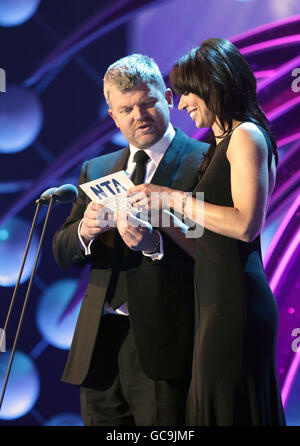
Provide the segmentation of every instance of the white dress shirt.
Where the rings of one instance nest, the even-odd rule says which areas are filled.
[[[145,167],[146,172],[145,173],[144,183],[150,183],[160,162],[173,139],[175,135],[175,130],[170,122],[163,137],[156,143],[152,146],[144,150],[149,157]],[[133,161],[135,153],[140,149],[130,144],[130,153],[127,164],[126,171],[131,177],[134,171],[136,163]],[[126,302],[115,311],[106,302],[103,310],[103,314],[110,313],[128,315],[127,303]],[[80,235],[81,221],[78,227],[78,235],[80,244],[86,255],[92,254],[90,250],[93,238],[86,247]],[[158,230],[160,238],[160,249],[161,259],[163,256],[163,243],[161,235]],[[146,256],[151,257],[151,254],[143,253]]]

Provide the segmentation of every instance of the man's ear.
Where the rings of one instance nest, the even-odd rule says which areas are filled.
[[[110,116],[114,121],[116,126],[119,128],[119,125],[116,117],[113,112],[111,108],[109,108],[108,111],[108,113]]]
[[[165,97],[167,102],[169,106],[169,109],[172,109],[173,107],[173,94],[171,89],[169,88],[167,88],[165,92]]]

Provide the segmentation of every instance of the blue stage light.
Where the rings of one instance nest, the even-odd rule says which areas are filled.
[[[9,236],[9,233],[7,229],[1,229],[0,232],[0,240],[3,241],[7,240]]]
[[[80,302],[69,312],[65,315],[65,310],[72,298],[77,287],[77,281],[73,279],[64,279],[56,282],[49,286],[46,291],[42,294],[37,308],[36,319],[37,325],[42,335],[50,345],[63,349],[67,349],[70,347],[74,331],[80,308]]]
[[[82,418],[78,415],[70,413],[61,413],[63,414],[58,414],[54,416],[50,419],[43,425],[47,426],[83,426]]]
[[[40,388],[40,382],[37,370],[34,364],[31,360],[25,353],[16,350],[6,389],[6,391],[0,413],[0,419],[10,420],[18,418],[23,416],[32,409],[35,404],[39,394]],[[8,365],[10,354],[10,352],[0,353],[0,386],[2,391],[5,376]]]
[[[30,19],[36,11],[40,4],[40,0],[0,0],[0,26],[10,27],[18,25],[23,23]]]
[[[117,145],[121,147],[125,147],[129,144],[128,143],[124,136],[121,132],[116,132],[112,137],[111,139],[112,143]]]
[[[15,285],[18,277],[26,245],[26,241],[28,237],[30,229],[30,225],[25,221],[18,217],[16,217],[7,221],[4,226],[0,228],[0,286],[10,287]],[[38,246],[38,238],[34,233],[21,279],[21,283],[25,282],[30,277],[34,264],[34,262]]]
[[[38,96],[33,91],[17,86],[8,86],[5,93],[1,93],[0,110],[0,152],[5,153],[13,153],[18,152],[28,147],[37,137],[42,127],[43,117],[42,107]]]

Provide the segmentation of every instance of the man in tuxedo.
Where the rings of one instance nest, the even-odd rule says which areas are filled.
[[[85,425],[119,426],[124,425],[173,426],[185,424],[185,405],[191,371],[194,326],[193,259],[159,228],[153,228],[149,225],[139,227],[129,221],[123,226],[118,219],[114,225],[108,221],[101,205],[92,202],[79,187],[78,197],[67,220],[55,234],[53,242],[53,253],[60,268],[90,264],[90,274],[88,286],[82,304],[62,380],[80,387],[82,417]],[[109,108],[108,112],[130,145],[116,152],[91,159],[83,164],[79,184],[87,182],[121,170],[126,170],[135,184],[147,182],[191,192],[198,181],[197,168],[208,145],[189,138],[179,129],[174,129],[170,121],[170,110],[173,105],[172,91],[166,87],[156,63],[150,58],[140,55],[132,55],[121,59],[109,67],[104,77],[104,94]]]

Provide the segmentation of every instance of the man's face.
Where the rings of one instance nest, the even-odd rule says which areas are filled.
[[[129,143],[140,149],[145,149],[151,146],[161,139],[165,132],[170,120],[170,109],[173,105],[172,93],[170,89],[166,90],[165,94],[160,91],[156,86],[150,83],[140,83],[129,90],[121,92],[112,86],[110,92],[110,107],[108,111],[110,115],[114,120],[116,125],[123,134]]]

